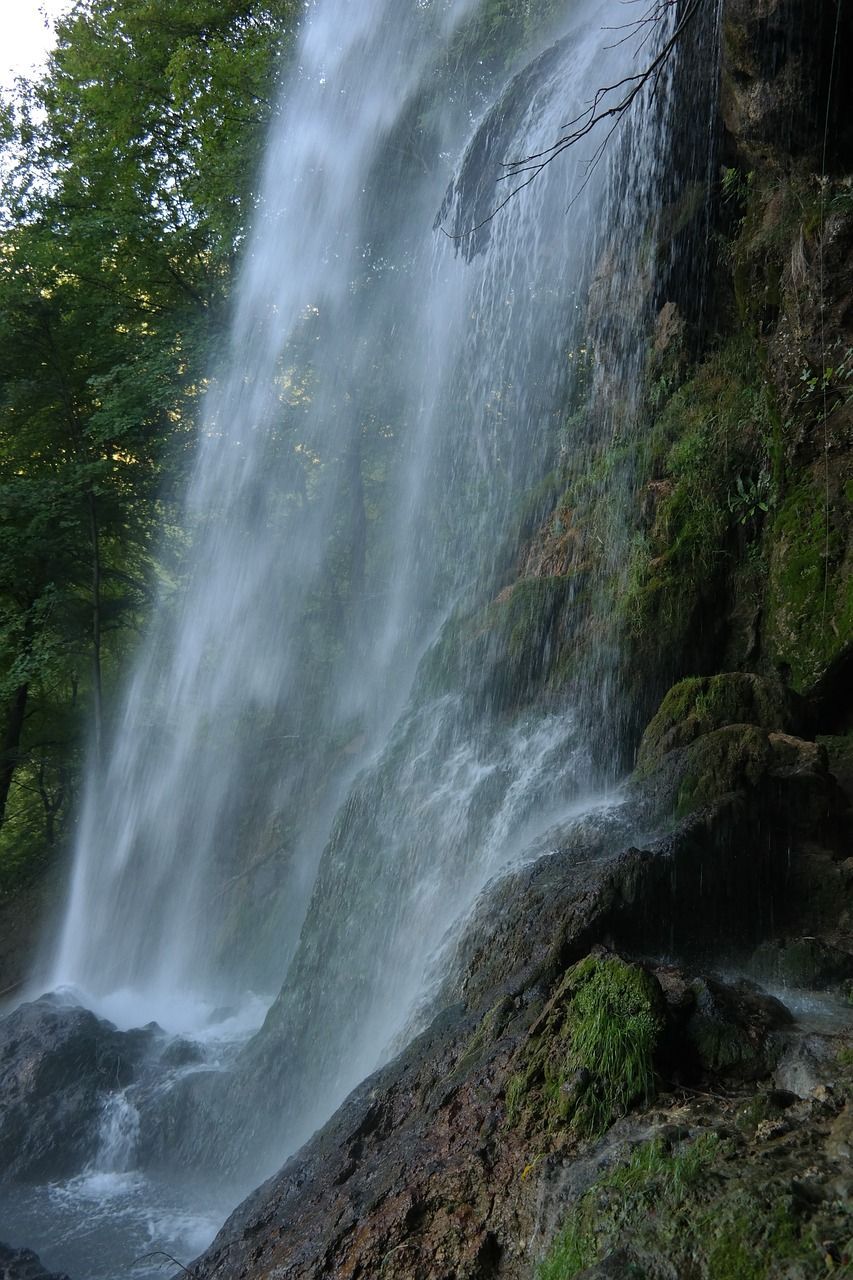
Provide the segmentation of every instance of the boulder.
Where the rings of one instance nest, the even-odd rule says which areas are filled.
[[[685,1029],[687,1041],[695,1053],[700,1070],[708,1076],[741,1082],[764,1079],[771,1073],[782,1055],[786,1044],[780,1032],[792,1024],[792,1016],[779,1001],[746,982],[728,985],[710,978],[697,978],[692,985],[696,1003]]]
[[[708,733],[733,725],[746,725],[793,734],[803,732],[807,717],[804,702],[780,683],[751,673],[735,672],[684,679],[670,689],[643,735],[637,758],[637,774],[644,777],[660,764],[666,754],[678,748],[686,747]]]
[[[69,1004],[57,997],[47,996],[21,1006],[0,1023],[0,1096],[4,1100],[0,1120],[0,1180],[42,1180],[69,1176],[81,1170],[97,1151],[103,1105],[110,1095],[130,1084],[156,1033],[154,1027],[138,1031],[122,1032],[90,1011]]]
[[[0,1280],[68,1280],[68,1275],[48,1272],[35,1253],[27,1249],[15,1249],[0,1242]]]
[[[803,700],[779,683],[749,673],[732,673],[719,676],[683,680],[669,691],[642,738],[631,787],[650,824],[682,819],[717,805],[727,796],[744,796],[755,819],[782,839],[801,834],[811,839],[832,840],[845,821],[846,801],[829,769],[824,746],[796,734],[807,732],[809,716]]]
[[[820,937],[780,938],[761,944],[752,955],[751,967],[759,979],[789,987],[819,990],[840,986],[853,977],[853,956]]]

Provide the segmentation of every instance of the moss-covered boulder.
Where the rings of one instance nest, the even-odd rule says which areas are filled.
[[[704,734],[685,746],[669,751],[654,765],[635,773],[634,784],[652,818],[657,821],[681,819],[715,806],[728,797],[738,795],[748,798],[756,817],[765,814],[775,827],[787,824],[791,831],[829,836],[839,822],[844,802],[827,766],[826,754],[821,745],[782,733],[774,733],[753,724],[731,724]]]
[[[665,1021],[665,1000],[658,980],[646,970],[615,955],[590,955],[569,969],[515,1060],[505,1088],[506,1115],[511,1124],[526,1116],[537,1127],[566,1125],[582,1135],[603,1132],[615,1119],[637,1104],[649,1102],[655,1091],[655,1057]]]
[[[682,680],[669,691],[645,732],[638,752],[637,769],[640,776],[649,773],[669,751],[688,745],[705,734],[731,725],[747,725],[790,733],[802,732],[806,716],[803,702],[778,682],[752,673],[735,672]]]
[[[795,735],[809,724],[807,703],[779,682],[749,673],[729,673],[710,677],[685,679],[671,689],[643,736],[632,785],[653,821],[679,820],[719,804],[725,797],[740,796],[749,804],[753,816],[775,829],[829,837],[841,821],[846,802],[829,771],[826,751],[821,744]]]
[[[723,796],[736,791],[751,791],[763,787],[774,794],[789,783],[794,784],[801,810],[798,815],[798,826],[811,819],[822,826],[827,815],[832,786],[823,749],[817,744],[779,733],[769,733],[753,725],[730,725],[699,738],[673,760],[673,780],[678,783],[675,798],[675,814],[680,817],[712,804]]]

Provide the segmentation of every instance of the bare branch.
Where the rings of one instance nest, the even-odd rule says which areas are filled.
[[[611,126],[588,162],[586,177],[570,203],[570,208],[582,193],[606,151],[608,143],[623,119],[641,93],[650,85],[652,96],[657,92],[663,72],[673,52],[705,0],[690,0],[672,33],[649,64],[640,71],[609,85],[599,87],[588,107],[562,127],[562,135],[555,143],[541,151],[503,162],[505,173],[499,176],[498,181],[511,181],[525,174],[529,175],[509,192],[486,217],[466,231],[454,234],[441,227],[443,234],[453,240],[462,240],[475,234],[495,218],[507,204],[561,154],[589,135],[601,124],[609,120]],[[678,0],[655,0],[642,18],[625,25],[635,32],[649,26],[639,48],[647,42],[655,25]],[[605,106],[612,95],[624,91],[617,102]]]

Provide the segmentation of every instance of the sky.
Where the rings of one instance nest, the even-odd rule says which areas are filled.
[[[70,7],[72,0],[0,0],[0,87],[9,87],[17,74],[30,74],[42,64],[53,42],[52,20]]]

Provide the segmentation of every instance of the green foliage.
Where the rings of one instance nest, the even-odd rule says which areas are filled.
[[[0,554],[0,893],[27,875],[63,837],[80,769],[82,727],[93,717],[110,716],[112,687],[151,605],[153,581],[178,576],[185,539],[176,531],[172,505],[189,467],[206,369],[219,338],[227,289],[252,205],[255,171],[272,102],[277,50],[289,39],[301,6],[290,0],[79,0],[57,25],[57,45],[42,80],[20,84],[2,104],[2,210],[0,225],[0,512],[5,533]]]
[[[745,478],[741,475],[737,475],[735,489],[728,494],[728,508],[738,523],[744,526],[753,522],[762,514],[767,514],[775,503],[775,496],[768,473],[763,472],[756,478]]]
[[[605,1130],[617,1116],[652,1098],[655,1087],[654,1057],[663,1022],[662,997],[654,979],[639,966],[630,965],[616,957],[590,957],[568,970],[553,1000],[544,1028],[525,1048],[506,1086],[505,1098],[508,1122],[513,1125],[526,1117],[552,1128],[567,1124],[580,1134],[593,1135]]]
[[[718,1153],[719,1142],[715,1134],[704,1134],[692,1142],[671,1151],[660,1138],[637,1146],[626,1163],[617,1164],[605,1173],[587,1190],[560,1230],[537,1271],[537,1280],[570,1280],[581,1270],[592,1265],[614,1244],[617,1231],[622,1230],[629,1234],[635,1224],[655,1216],[676,1215],[693,1188],[699,1184]]]
[[[584,1230],[573,1215],[564,1225],[553,1241],[548,1253],[536,1269],[537,1280],[568,1280],[595,1262],[597,1254],[594,1237],[590,1229]]]
[[[722,197],[725,202],[745,206],[748,200],[754,179],[754,174],[750,172],[745,173],[735,167],[726,167],[723,171],[721,182]]]
[[[572,1003],[569,1063],[590,1073],[591,1085],[579,1100],[573,1123],[584,1132],[597,1133],[605,1130],[617,1115],[624,1114],[633,1105],[646,1103],[653,1096],[655,1085],[654,1055],[661,1028],[661,1019],[649,977],[643,970],[613,958],[589,964],[575,976],[580,985]]]

